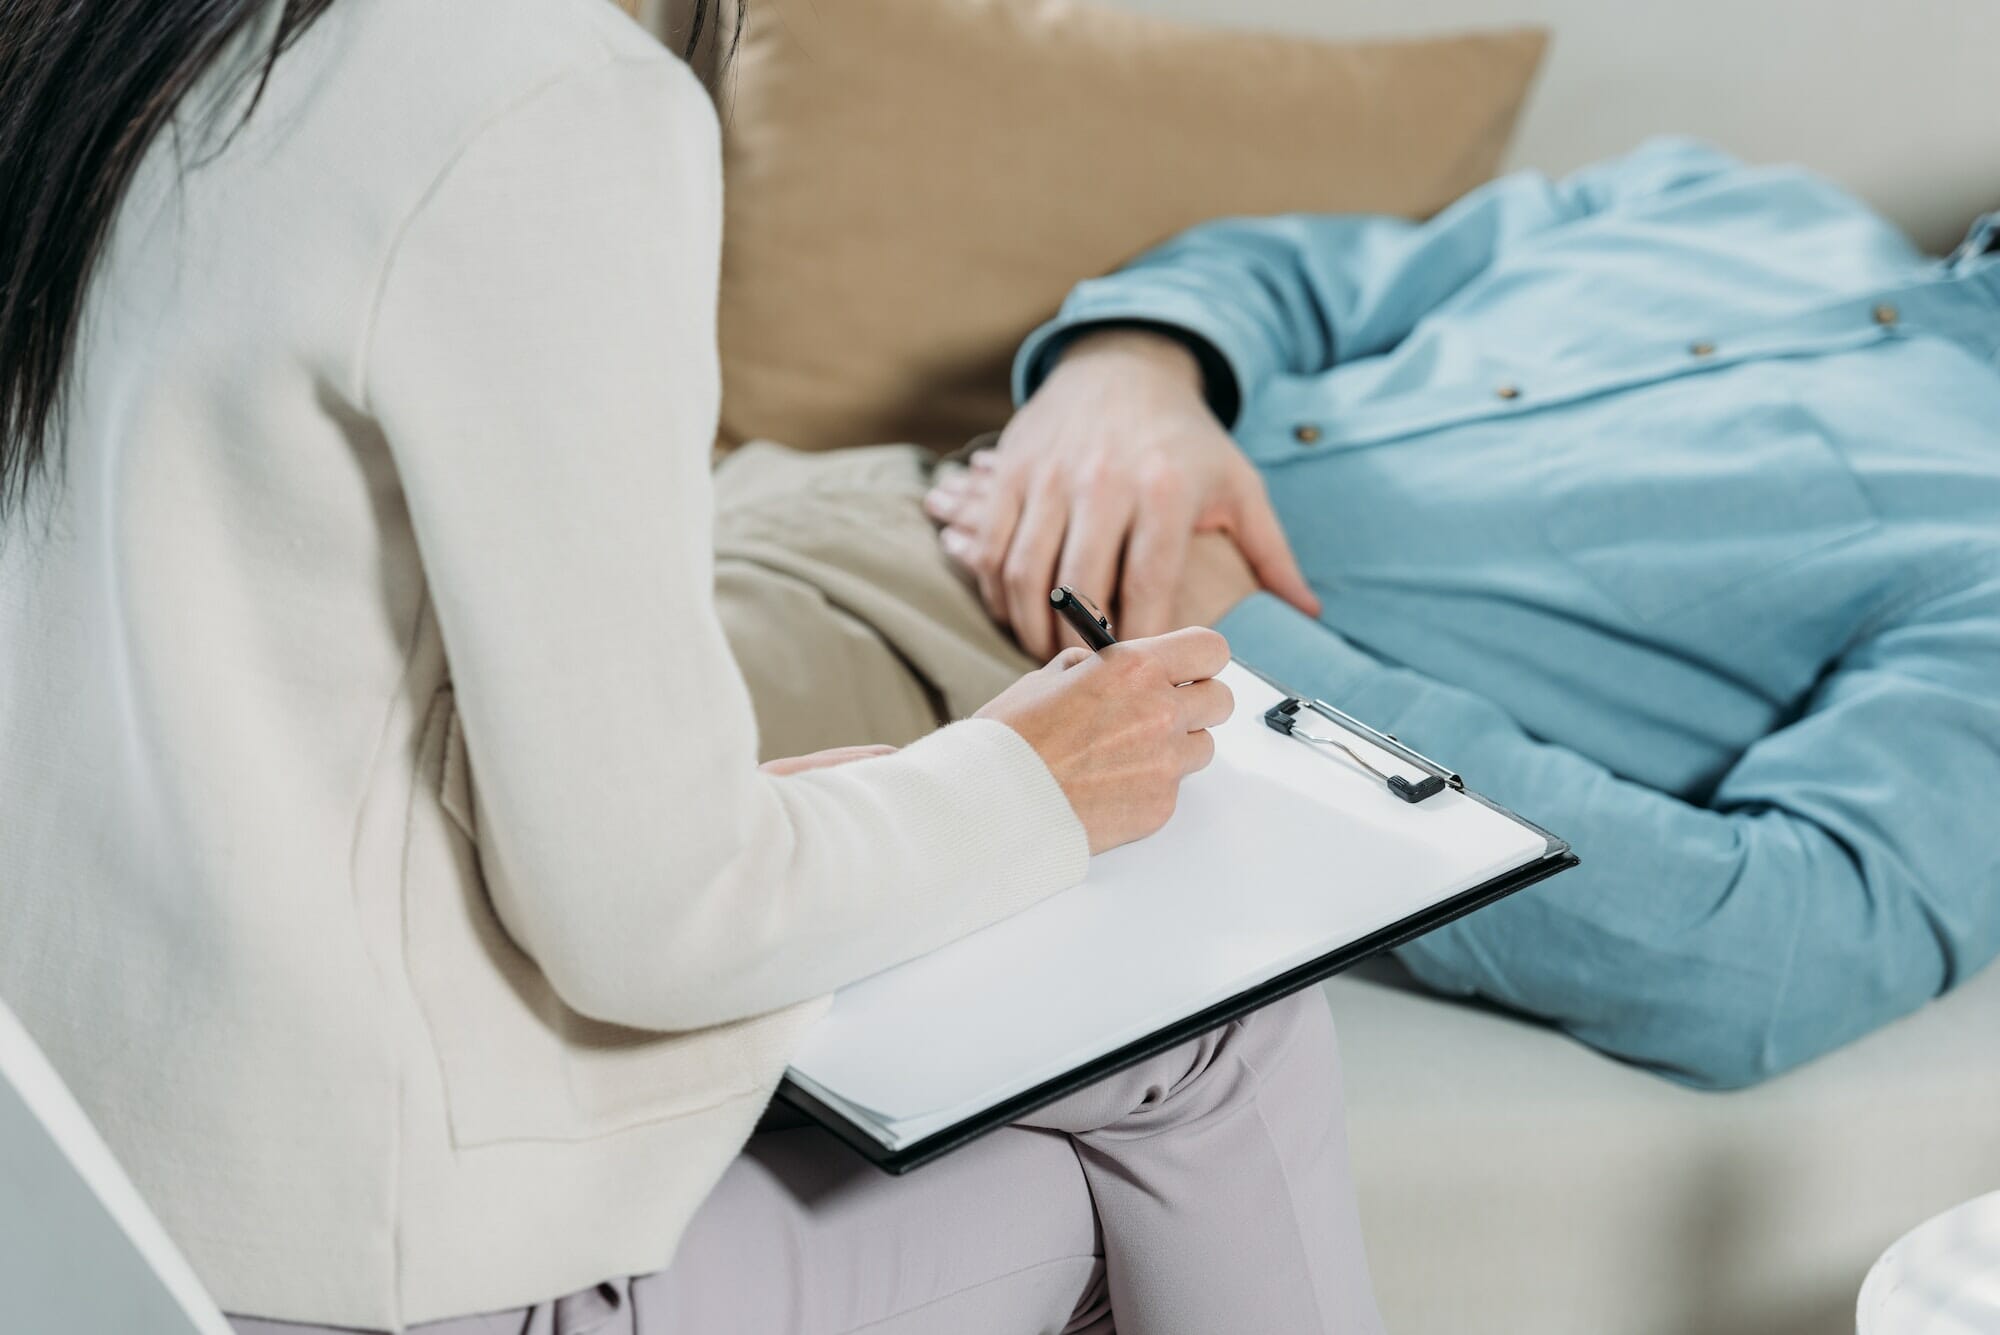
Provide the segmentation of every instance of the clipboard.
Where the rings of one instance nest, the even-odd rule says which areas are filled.
[[[1428,819],[1453,828],[1478,828],[1519,851],[1519,857],[1449,894],[1412,894],[1408,910],[1279,963],[1247,985],[1197,999],[1059,1068],[943,1112],[892,1121],[919,1129],[909,1136],[891,1135],[873,1111],[883,1098],[854,1097],[868,1079],[840,1083],[856,1069],[854,1053],[867,1051],[870,1017],[894,1030],[909,1005],[908,1023],[951,1024],[953,1008],[1005,1027],[1006,977],[989,967],[1010,949],[1023,954],[1035,949],[1037,915],[1050,919],[1041,940],[1068,949],[1071,938],[1094,921],[1086,915],[1097,866],[1119,856],[1119,849],[1093,862],[1093,874],[1083,885],[929,955],[837,993],[830,1016],[834,1034],[816,1046],[813,1032],[777,1096],[889,1174],[905,1174],[1083,1087],[1355,965],[1579,864],[1567,842],[1466,787],[1459,775],[1332,706],[1291,694],[1252,669],[1233,663],[1228,674],[1237,696],[1236,716],[1218,732],[1218,764],[1227,752],[1276,767],[1290,785],[1326,784],[1342,801],[1385,822],[1385,828],[1421,831]],[[921,1037],[882,1033],[882,1060],[924,1062],[968,1060],[962,1052],[947,1052],[932,1029],[930,1052]],[[1236,811],[1256,823],[1239,775],[1217,786],[1193,820],[1228,822]],[[1316,734],[1338,740],[1360,763],[1292,734],[1297,730],[1273,725],[1264,715],[1289,701],[1291,719],[1309,719]],[[1434,778],[1440,787],[1422,800],[1392,794],[1383,776],[1403,776],[1413,786]],[[1183,901],[1215,914],[1218,895],[1185,886]],[[1312,913],[1319,902],[1312,886],[1271,894],[1301,901]],[[984,1010],[962,994],[982,987],[996,993]],[[868,998],[849,1007],[854,1016],[846,1031],[837,1030],[851,992]],[[1271,831],[1246,835],[1239,848],[1263,849]],[[1045,1054],[1030,1038],[1018,1038],[1019,1051],[1040,1060]],[[1032,976],[1023,976],[1020,998],[1040,1002]],[[893,1071],[880,1086],[923,1085],[925,1077],[900,1082]],[[1186,793],[1173,832],[1192,806]],[[1384,907],[1397,892],[1377,886]],[[1184,847],[1204,833],[1180,831]],[[1272,907],[1275,921],[1283,922],[1283,904]],[[1066,1000],[1055,997],[1050,1006],[1059,1014]],[[957,1092],[978,1088],[968,1076]],[[1104,942],[1105,950],[1123,945],[1122,938]],[[1079,1021],[1079,1029],[1098,1021],[1095,1015]]]

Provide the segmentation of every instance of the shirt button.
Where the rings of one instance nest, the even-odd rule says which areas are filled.
[[[1895,305],[1884,303],[1874,307],[1872,314],[1874,322],[1880,325],[1887,326],[1894,325],[1899,320],[1899,311]]]
[[[1690,345],[1689,350],[1690,355],[1699,358],[1706,358],[1714,355],[1717,349],[1714,343],[1706,341],[1697,341]]]
[[[1296,441],[1303,445],[1314,445],[1321,439],[1321,429],[1317,426],[1308,422],[1295,426],[1292,433]]]
[[[1516,384],[1506,383],[1495,388],[1495,395],[1502,400],[1514,400],[1520,396],[1521,390]]]

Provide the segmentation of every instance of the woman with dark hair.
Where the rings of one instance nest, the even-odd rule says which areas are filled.
[[[814,1128],[753,1132],[792,1047],[832,989],[992,922],[1080,879],[1088,854],[1157,829],[1228,708],[1220,637],[1196,630],[1055,660],[967,719],[908,746],[825,753],[757,767],[754,718],[713,605],[708,453],[717,410],[718,132],[707,95],[687,67],[600,0],[8,0],[0,30],[0,992],[54,1060],[157,1213],[242,1330],[305,1326],[535,1332],[1032,1331],[1351,1331],[1374,1326],[1347,1178],[1335,1055],[1323,1003],[1295,998],[1108,1080],[901,1180],[876,1174]],[[690,52],[726,46],[731,26],[699,6],[682,20]]]

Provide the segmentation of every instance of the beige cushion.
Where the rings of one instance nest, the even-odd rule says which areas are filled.
[[[1192,224],[1221,215],[1354,210],[1427,216],[1491,175],[1544,50],[1544,35],[1533,29],[1405,42],[1321,42],[1218,31],[1058,0],[761,0],[750,7],[726,118],[726,228],[721,316],[724,444],[765,436],[806,449],[904,439],[943,448],[1005,421],[1013,350],[1079,279],[1107,270]]]

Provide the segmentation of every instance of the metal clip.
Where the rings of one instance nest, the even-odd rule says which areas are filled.
[[[1302,741],[1338,750],[1367,772],[1384,781],[1389,791],[1405,802],[1415,804],[1457,785],[1447,782],[1447,775],[1434,772],[1413,783],[1404,777],[1379,770],[1343,741],[1336,738],[1308,732],[1299,728],[1297,714],[1309,704],[1296,697],[1288,697],[1264,712],[1264,722],[1273,730]],[[1368,730],[1370,734],[1389,744],[1392,752],[1413,757],[1426,768],[1436,769],[1391,737]]]

